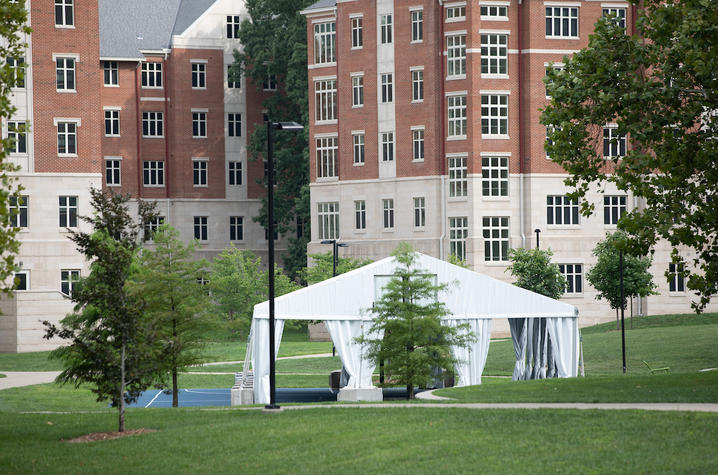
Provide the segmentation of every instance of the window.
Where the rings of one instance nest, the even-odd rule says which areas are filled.
[[[447,77],[464,77],[466,73],[466,37],[465,33],[460,35],[453,35],[447,36]]]
[[[194,238],[201,241],[208,241],[208,216],[194,216]]]
[[[59,227],[72,228],[77,227],[77,222],[78,200],[77,196],[59,196]]]
[[[230,241],[239,241],[243,240],[243,216],[230,216]]]
[[[626,152],[626,136],[619,134],[617,129],[615,126],[603,127],[603,158],[619,158],[625,156]]]
[[[383,229],[394,229],[394,199],[382,199],[383,215]]]
[[[603,16],[615,16],[615,21],[617,25],[625,30],[626,28],[626,8],[608,7],[603,7],[602,12]]]
[[[547,225],[576,225],[580,224],[579,219],[579,208],[578,201],[569,199],[567,196],[561,195],[547,195]]]
[[[617,225],[620,218],[627,210],[627,197],[624,195],[618,195],[616,196],[604,196],[603,203],[604,201],[604,225]]]
[[[457,21],[461,21],[465,20],[466,12],[466,5],[446,5],[446,22]]]
[[[545,147],[552,146],[553,142],[550,137],[554,132],[562,130],[560,129],[562,128],[549,125],[547,125],[546,128],[546,143]],[[546,158],[550,160],[551,158],[549,155],[548,150],[546,153]]]
[[[237,186],[242,185],[242,163],[235,161],[229,161],[228,164],[228,169],[229,185]]]
[[[355,207],[355,229],[362,230],[366,229],[366,204],[364,200],[354,201]]]
[[[74,0],[55,0],[55,26],[66,27],[70,27],[74,26],[74,13],[73,6]]]
[[[263,82],[263,90],[268,91],[276,91],[277,87],[276,75],[269,72],[268,73],[266,77]]]
[[[191,65],[191,73],[192,89],[206,89],[206,63],[200,62],[192,62]]]
[[[273,233],[273,240],[275,241],[277,240],[279,235],[278,232],[276,224],[276,221],[274,226]],[[269,231],[268,227],[264,229],[264,232],[265,234],[264,238],[267,242],[269,239]]]
[[[111,186],[117,186],[121,185],[121,160],[117,158],[105,158],[105,173],[106,185]]]
[[[162,224],[164,224],[164,216],[158,216],[145,222],[143,227],[144,229],[143,237],[144,241],[152,240],[155,232],[156,233]]]
[[[508,190],[509,182],[508,178],[509,174],[508,157],[504,156],[482,156],[482,195],[486,197],[503,197],[508,196]]]
[[[318,213],[319,239],[339,239],[339,206],[338,202],[325,202],[323,203],[318,203]]]
[[[56,89],[59,91],[75,91],[75,59],[67,57],[58,57],[55,59],[56,65]]]
[[[315,121],[323,121],[336,120],[336,79],[329,79],[327,80],[319,80],[314,82],[315,90]]]
[[[450,253],[457,257],[460,261],[466,261],[466,241],[468,234],[468,217],[451,217],[449,220],[449,231]]]
[[[480,14],[481,20],[508,20],[508,6],[482,5],[480,8]]]
[[[411,10],[411,25],[412,31],[411,42],[421,42],[423,39],[423,10]]]
[[[29,271],[18,271],[14,273],[14,284],[13,289],[17,291],[25,290],[29,290]]]
[[[336,47],[336,22],[328,22],[324,23],[314,23],[314,64],[333,63],[336,61],[335,53]]]
[[[393,102],[393,74],[389,73],[384,73],[386,74],[381,74],[381,103],[389,103]]]
[[[147,88],[162,88],[162,63],[158,62],[143,62],[141,65],[141,86]]]
[[[414,211],[414,228],[424,228],[426,224],[426,218],[425,197],[413,197]]]
[[[241,137],[241,113],[228,113],[227,118],[228,116],[228,137]]]
[[[425,156],[424,141],[424,134],[425,130],[422,126],[421,128],[412,128],[412,148],[413,152],[412,159],[415,161],[423,161]]]
[[[77,155],[77,123],[73,122],[57,122],[58,148],[58,155]]]
[[[143,161],[143,184],[146,186],[164,186],[164,161]]]
[[[226,15],[226,35],[228,39],[239,39],[240,19],[240,15]]]
[[[193,186],[198,187],[203,187],[207,186],[208,182],[207,171],[208,167],[208,163],[207,159],[193,159]]]
[[[105,121],[105,136],[120,136],[120,120],[119,115],[120,111],[117,109],[104,109]]]
[[[555,63],[551,66],[546,66],[546,75],[548,76],[550,69],[552,69],[555,71],[561,71],[565,70],[565,65],[561,63],[557,64]],[[551,97],[549,91],[549,83],[550,82],[546,81],[546,97],[547,99]]]
[[[380,22],[381,44],[389,44],[393,42],[392,21],[392,15],[391,14],[387,15],[381,15]]]
[[[361,48],[363,45],[363,17],[355,17],[351,19],[352,41],[352,48]]]
[[[448,115],[448,137],[461,138],[465,138],[467,134],[467,100],[466,95],[453,95],[447,97]]]
[[[61,270],[61,292],[66,295],[71,297],[74,288],[80,277],[80,270],[71,270]]]
[[[481,34],[481,73],[491,75],[507,75],[508,55],[507,41],[508,35],[502,34]]]
[[[684,264],[680,264],[670,263],[669,266],[668,276],[669,280],[669,292],[685,292],[685,283]]]
[[[28,216],[29,196],[25,195],[22,195],[19,200],[17,196],[9,196],[9,206],[11,225],[17,228],[28,228]]]
[[[10,145],[8,152],[12,154],[23,154],[27,153],[26,123],[25,121],[8,121],[8,130],[7,137],[10,141]]]
[[[316,139],[317,178],[338,177],[337,162],[337,137],[321,137]]]
[[[467,156],[461,156],[457,157],[449,157],[449,197],[460,197],[467,196],[468,192],[467,167]]]
[[[142,112],[142,119],[143,137],[163,137],[163,112]]]
[[[546,38],[578,38],[578,7],[546,7]]]
[[[424,72],[422,67],[422,69],[411,70],[412,78],[412,102],[419,102],[423,101],[424,97]]]
[[[508,217],[482,217],[484,245],[484,261],[508,261],[509,238]]]
[[[207,138],[207,112],[203,111],[192,111],[192,134],[193,138]]]
[[[364,88],[363,75],[353,75],[351,79],[352,79],[352,107],[358,107],[363,106],[364,102]]]
[[[227,80],[228,88],[234,88],[238,89],[241,88],[241,80],[239,76],[235,77],[232,71],[232,65],[228,63],[227,68]]]
[[[104,86],[119,86],[118,69],[118,65],[117,61],[103,61],[103,66]]]
[[[582,264],[560,264],[558,265],[560,273],[567,279],[567,284],[565,290],[565,294],[581,294],[583,290],[582,287]]]
[[[481,115],[482,135],[497,136],[504,136],[508,135],[508,95],[481,95]]]
[[[394,161],[394,136],[393,132],[381,132],[382,160],[384,162]]]
[[[11,82],[13,88],[21,89],[25,87],[25,65],[24,67],[25,57],[14,58],[9,56],[6,60],[9,67],[12,68],[11,74],[9,80],[12,81],[14,80],[14,84]]]
[[[356,133],[352,135],[353,145],[353,159],[354,165],[363,165],[365,162],[365,137],[364,133]]]

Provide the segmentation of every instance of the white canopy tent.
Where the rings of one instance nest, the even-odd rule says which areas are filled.
[[[578,311],[574,306],[555,300],[423,254],[418,254],[417,267],[436,277],[436,283],[455,283],[439,297],[446,305],[450,313],[443,323],[449,325],[468,323],[477,338],[471,347],[454,349],[455,355],[460,362],[456,369],[459,386],[480,384],[489,345],[491,319],[509,318],[517,361],[513,379],[531,379],[541,377],[572,377],[577,375],[579,350]],[[278,351],[285,320],[320,320],[325,322],[338,353],[349,376],[347,387],[351,389],[372,389],[373,363],[364,358],[363,348],[353,339],[368,332],[373,318],[371,309],[399,265],[392,256],[333,278],[279,297],[275,299],[275,351]],[[269,306],[266,300],[254,307],[248,354],[254,374],[254,403],[269,403]]]

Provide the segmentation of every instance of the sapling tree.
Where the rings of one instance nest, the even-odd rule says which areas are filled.
[[[506,270],[518,280],[513,283],[517,286],[554,299],[559,299],[564,293],[567,283],[566,279],[561,273],[557,264],[551,262],[552,250],[529,249],[518,248],[509,250],[508,256],[511,263]]]
[[[385,361],[384,372],[391,383],[406,384],[409,399],[414,399],[414,388],[431,382],[435,368],[441,368],[451,373],[457,361],[450,347],[466,347],[476,338],[464,324],[451,327],[442,325],[441,319],[449,315],[449,310],[438,297],[449,288],[446,283],[436,284],[433,276],[418,266],[418,255],[409,244],[401,243],[393,254],[399,264],[393,276],[384,289],[381,297],[370,310],[374,317],[368,336],[360,337],[356,341],[366,345],[368,357],[378,365]]]
[[[132,402],[157,379],[160,368],[156,355],[156,341],[160,334],[145,314],[143,302],[128,291],[127,283],[132,269],[132,264],[140,247],[143,224],[156,217],[153,205],[139,200],[139,221],[132,217],[128,209],[129,195],[107,194],[97,189],[90,189],[94,214],[80,218],[92,226],[92,232],[70,231],[70,239],[76,244],[79,251],[90,261],[90,274],[81,280],[72,288],[71,300],[76,304],[74,312],[61,321],[59,327],[47,321],[43,322],[46,328],[46,338],[58,337],[68,341],[67,345],[52,351],[50,356],[62,361],[64,369],[55,380],[60,383],[72,383],[77,387],[83,384],[89,384],[98,401],[110,400],[119,412],[119,432],[125,431],[125,404]]]

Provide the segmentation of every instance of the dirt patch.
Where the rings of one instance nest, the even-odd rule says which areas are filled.
[[[154,429],[135,429],[131,430],[127,430],[123,432],[100,432],[92,433],[68,440],[65,442],[72,443],[85,443],[99,441],[110,440],[130,436],[140,435],[147,433],[158,432]]]

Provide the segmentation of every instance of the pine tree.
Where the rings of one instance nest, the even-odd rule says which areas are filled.
[[[449,315],[446,305],[438,299],[439,295],[448,289],[447,284],[435,284],[432,276],[416,265],[418,256],[409,244],[403,243],[392,253],[400,265],[384,289],[384,293],[371,310],[375,317],[368,335],[382,335],[382,337],[358,337],[357,342],[367,344],[367,356],[378,365],[384,362],[384,371],[391,383],[406,384],[409,399],[414,399],[414,387],[427,385],[432,381],[434,368],[441,368],[451,373],[457,361],[450,350],[452,346],[467,347],[476,337],[467,331],[468,325],[449,327],[441,324],[441,319]]]

